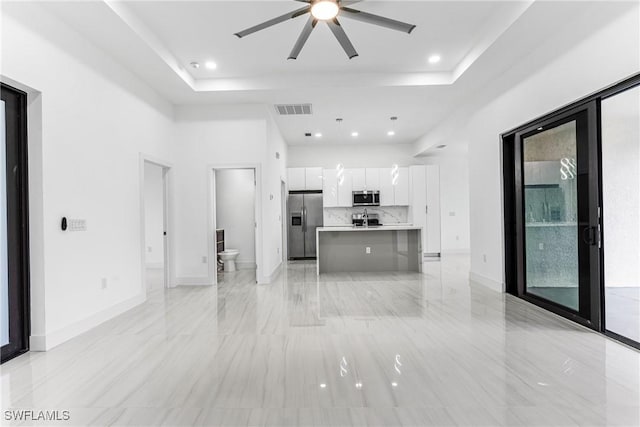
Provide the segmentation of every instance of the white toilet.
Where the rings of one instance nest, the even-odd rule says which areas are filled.
[[[236,259],[239,254],[239,250],[233,249],[227,249],[219,253],[220,258],[224,265],[224,272],[232,272],[236,271]]]

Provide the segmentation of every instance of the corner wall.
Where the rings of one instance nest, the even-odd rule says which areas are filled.
[[[144,152],[165,159],[170,157],[170,138],[173,124],[172,107],[143,82],[37,4],[25,3],[2,3],[2,80],[10,84],[17,84],[29,93],[29,109],[31,272],[32,350],[48,349],[143,301],[145,296],[141,281],[139,153]],[[59,224],[62,216],[87,219],[87,232],[61,232]],[[108,287],[101,288],[104,278]]]

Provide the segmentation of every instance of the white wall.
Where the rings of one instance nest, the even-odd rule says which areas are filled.
[[[469,101],[463,109],[459,110],[416,144],[417,150],[445,141],[469,143],[469,170],[471,242],[471,276],[474,280],[497,289],[502,289],[504,272],[501,179],[501,158],[499,134],[638,72],[640,68],[640,23],[637,3],[621,3],[595,2],[585,9],[584,14],[567,23],[564,32],[549,40],[527,55],[515,66]]]
[[[145,262],[147,267],[162,267],[164,263],[164,219],[163,208],[164,210],[163,170],[160,166],[145,162],[144,167],[144,198],[145,220]]]
[[[443,254],[450,253],[467,253],[470,249],[470,221],[469,198],[469,158],[463,154],[454,156],[422,157],[425,164],[439,165],[440,175],[440,196],[441,218],[441,250]]]
[[[379,144],[373,145],[361,144],[327,145],[315,144],[311,142],[307,145],[294,145],[289,147],[287,167],[314,167],[333,168],[341,162],[345,168],[380,167],[391,167],[391,165],[407,166],[422,163],[414,158],[414,144]]]
[[[261,205],[260,216],[256,220],[262,229],[257,238],[256,262],[261,266],[259,281],[264,284],[281,263],[281,243],[279,219],[280,211],[280,178],[285,176],[286,147],[278,131],[272,127],[272,119],[263,106],[181,106],[176,108],[176,124],[174,136],[176,142],[175,161],[175,186],[181,190],[176,194],[176,274],[178,284],[205,284],[209,282],[207,262],[203,262],[203,257],[207,257],[212,236],[208,236],[208,182],[210,171],[215,166],[247,167],[259,165],[257,190]],[[275,158],[275,151],[280,152],[280,159]]]
[[[2,80],[14,83],[18,82],[30,92],[29,123],[32,292],[32,350],[49,348],[111,316],[144,300],[144,289],[141,280],[140,238],[141,234],[139,174],[139,152],[145,152],[161,158],[169,158],[169,137],[172,131],[172,107],[145,84],[37,4],[30,2],[2,4]],[[59,225],[61,216],[87,219],[87,232],[61,232]],[[108,286],[102,290],[102,278],[107,278]]]
[[[218,169],[215,173],[215,185],[216,229],[224,229],[225,235],[225,250],[234,249],[241,251],[236,260],[239,268],[255,268],[255,230],[254,226],[255,216],[255,198],[254,169]]]

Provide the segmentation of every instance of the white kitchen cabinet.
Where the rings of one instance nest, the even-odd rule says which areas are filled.
[[[287,168],[288,183],[288,187],[290,191],[298,191],[305,190],[306,184],[305,168]]]
[[[312,168],[305,168],[305,190],[323,190],[323,169],[320,167],[314,167]]]
[[[427,204],[426,227],[426,233],[427,237],[426,248],[422,250],[427,254],[440,256],[441,250],[441,214],[440,191],[440,174],[438,165],[426,165],[426,194]]]
[[[380,206],[394,206],[394,189],[392,184],[391,173],[391,168],[379,168],[379,180],[380,202]]]
[[[366,184],[365,184],[368,191],[380,191],[380,168],[366,168],[365,170]]]
[[[406,167],[400,167],[397,172],[397,178],[394,182],[392,172],[392,168],[383,168],[379,169],[380,206],[409,206],[409,169]]]
[[[338,207],[338,189],[336,171],[335,169],[324,169],[323,174],[323,207]]]
[[[422,165],[418,166],[411,166],[409,169],[410,202],[409,207],[409,220],[412,224],[423,228],[422,239],[422,250],[425,255],[434,256],[440,256],[441,251],[440,206],[439,181],[439,167],[436,165],[431,165],[425,166]]]
[[[352,193],[353,189],[352,182],[352,174],[348,170],[344,170],[343,179],[337,178],[337,184],[338,206],[341,207],[352,207]],[[334,174],[336,173],[334,169]]]
[[[352,191],[361,191],[368,190],[366,178],[366,173],[364,168],[360,168],[356,169],[347,169],[351,173],[352,181]]]
[[[398,178],[394,186],[394,205],[399,206],[409,206],[409,171],[407,167],[400,167],[398,170]]]

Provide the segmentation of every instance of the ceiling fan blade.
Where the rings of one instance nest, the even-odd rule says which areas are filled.
[[[298,56],[318,21],[312,16],[310,16],[302,31],[297,40],[288,58],[289,59],[297,59]]]
[[[358,20],[364,22],[408,33],[409,33],[417,26],[410,24],[384,17],[353,9],[346,7],[341,7],[339,15],[351,19]]]
[[[359,56],[349,39],[344,30],[336,18],[326,21],[330,29],[339,42],[349,58],[350,60],[354,57]]]
[[[304,7],[296,10],[272,19],[234,34],[236,36],[240,38],[244,37],[248,35],[280,23],[297,17],[309,12],[311,8],[309,5]]]

